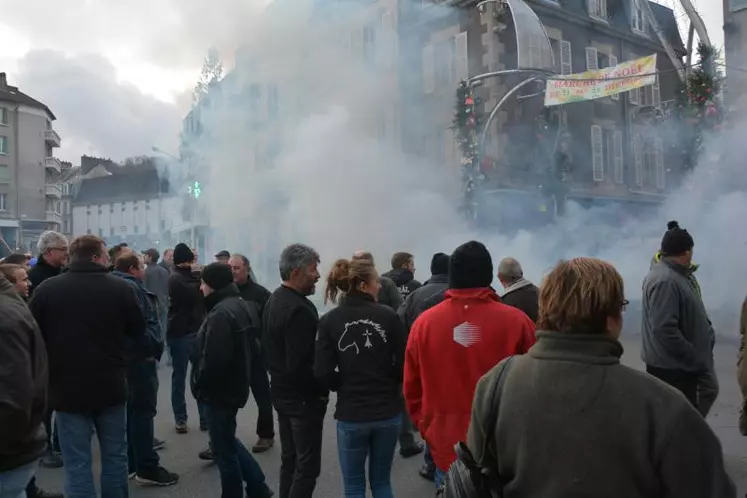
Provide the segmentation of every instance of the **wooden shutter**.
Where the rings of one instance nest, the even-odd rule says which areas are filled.
[[[586,67],[587,71],[594,70],[598,70],[598,60],[597,49],[592,47],[586,47]]]
[[[616,66],[618,63],[618,58],[615,56],[610,54],[609,57],[609,66],[612,67]],[[618,93],[611,96],[609,97],[613,100],[619,100],[619,93]]]
[[[592,165],[593,169],[593,180],[596,182],[600,182],[604,181],[604,156],[603,135],[602,128],[597,125],[592,125],[591,128]]]
[[[636,88],[634,89],[629,91],[628,94],[629,98],[629,102],[634,105],[638,105],[639,103],[639,92],[640,88]]]
[[[663,139],[659,138],[655,138],[654,141],[655,167],[655,172],[656,188],[660,190],[665,190],[665,168]]]
[[[655,82],[653,85],[653,100],[652,105],[655,107],[661,107],[661,99],[660,88],[659,77],[658,74],[655,78]]]
[[[433,93],[435,89],[434,74],[434,50],[432,45],[428,45],[423,48],[422,53],[423,79],[423,89],[426,94]]]
[[[468,49],[467,36],[467,32],[465,31],[456,35],[455,40],[456,66],[456,76],[457,82],[468,79],[469,77]]]
[[[568,75],[572,74],[572,49],[571,42],[564,40],[560,40],[560,63],[561,75]]]
[[[613,137],[614,175],[614,182],[618,184],[624,183],[624,172],[623,170],[624,166],[623,147],[623,135],[622,131],[615,131]]]

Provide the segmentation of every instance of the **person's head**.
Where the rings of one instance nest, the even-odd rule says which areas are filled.
[[[192,265],[195,261],[196,257],[195,253],[184,243],[180,243],[175,246],[173,253],[173,264],[176,266],[188,266]]]
[[[144,279],[145,272],[144,271],[144,265],[143,261],[139,255],[132,251],[121,253],[115,262],[115,269],[120,272],[128,274],[141,281]]]
[[[101,238],[93,235],[84,235],[74,239],[70,245],[70,263],[93,262],[103,266],[107,266],[109,261],[105,243]]]
[[[315,284],[320,278],[318,267],[320,260],[319,254],[312,248],[303,244],[293,244],[286,247],[282,252],[280,256],[279,267],[280,276],[284,285],[291,288],[304,295],[312,295],[315,291]]]
[[[200,289],[204,296],[206,297],[215,292],[225,288],[233,283],[233,276],[230,266],[224,263],[215,262],[205,266],[202,270],[201,275],[201,284]]]
[[[172,248],[168,248],[164,251],[163,256],[163,262],[167,264],[168,265],[172,265],[173,263],[173,254],[174,250]]]
[[[449,288],[454,289],[483,288],[490,287],[493,279],[493,268],[491,255],[485,246],[481,243],[477,241],[470,241],[458,247],[451,255],[449,261]]]
[[[69,246],[68,239],[61,233],[53,231],[44,231],[38,240],[37,247],[39,254],[48,265],[59,268],[65,265],[68,259],[69,251]]]
[[[115,264],[117,260],[120,256],[130,252],[132,252],[127,243],[122,242],[110,248],[108,253],[109,261]]]
[[[507,257],[500,260],[498,271],[498,280],[500,281],[504,288],[508,288],[523,277],[523,271],[519,262],[514,257]]]
[[[231,257],[231,254],[226,250],[222,250],[215,254],[215,257],[216,261],[221,263],[228,264]]]
[[[359,250],[355,251],[351,258],[351,260],[366,260],[371,262],[371,263],[375,265],[375,261],[373,256],[371,252],[363,250]]]
[[[606,334],[617,340],[621,332],[623,323],[622,314],[628,303],[625,299],[623,279],[611,264],[595,258],[576,258],[566,261],[560,261],[545,278],[541,287],[539,297],[539,317],[536,329],[566,333],[583,334]]]
[[[414,258],[412,254],[405,252],[398,252],[393,255],[391,259],[391,263],[392,269],[405,269],[413,273],[415,272]]]
[[[158,250],[154,248],[150,248],[143,252],[144,260],[145,263],[150,265],[153,264],[157,264],[159,259],[160,255]]]
[[[449,265],[449,256],[443,253],[437,253],[433,255],[431,262],[430,269],[432,275],[448,275]]]
[[[381,287],[379,275],[371,261],[365,259],[353,260],[339,259],[333,265],[327,277],[327,282],[324,297],[325,304],[329,301],[336,303],[337,299],[339,293],[361,292],[369,295],[376,301]]]
[[[251,270],[250,263],[247,257],[241,254],[234,253],[230,258],[228,263],[232,271],[234,282],[238,284],[243,284],[250,280],[250,274]]]
[[[25,298],[29,297],[30,282],[28,278],[27,271],[23,266],[16,264],[8,264],[4,263],[0,265],[0,273],[12,284],[13,284],[18,294]]]
[[[661,242],[661,256],[675,261],[680,264],[687,266],[692,263],[694,244],[694,240],[687,230],[680,228],[678,221],[670,221],[667,225],[667,230],[664,235]]]
[[[18,265],[22,266],[23,268],[28,269],[31,256],[27,254],[19,253],[15,253],[9,255],[2,259],[1,264]]]

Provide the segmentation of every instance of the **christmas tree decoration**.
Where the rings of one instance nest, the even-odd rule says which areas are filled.
[[[462,154],[462,159],[461,163],[464,188],[464,198],[463,213],[470,219],[474,220],[477,214],[476,205],[476,191],[486,178],[479,160],[479,134],[482,123],[482,116],[478,109],[481,103],[479,99],[474,95],[473,88],[464,80],[459,83],[456,93],[456,102],[454,119],[451,128],[454,132],[456,142]]]

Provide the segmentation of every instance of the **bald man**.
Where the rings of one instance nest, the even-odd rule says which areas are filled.
[[[394,281],[387,277],[380,276],[381,286],[378,296],[378,303],[388,306],[397,312],[403,301],[403,299]],[[353,255],[351,259],[356,260],[366,260],[375,265],[374,257],[370,252],[363,250],[358,250]]]
[[[513,257],[507,257],[500,261],[498,272],[498,278],[505,290],[504,294],[501,297],[501,302],[505,304],[516,308],[524,312],[532,321],[536,323],[538,316],[538,299],[539,289],[528,280],[524,278],[522,268],[519,262]]]

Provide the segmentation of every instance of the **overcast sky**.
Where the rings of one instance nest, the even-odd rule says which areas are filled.
[[[98,155],[117,159],[149,152],[153,145],[175,153],[181,119],[188,110],[191,90],[198,76],[202,59],[210,46],[216,46],[230,62],[235,48],[257,19],[266,0],[66,0],[0,0],[0,70],[8,73],[9,83],[49,105],[58,117],[56,124],[63,138],[63,146],[58,153],[61,158],[77,162],[81,154]],[[722,26],[721,1],[697,0],[701,7],[713,1],[719,10],[701,8],[713,41],[718,46],[722,45]],[[671,7],[677,0],[658,0]]]

